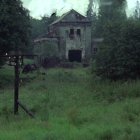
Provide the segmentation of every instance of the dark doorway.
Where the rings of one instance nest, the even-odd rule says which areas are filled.
[[[69,50],[69,61],[72,62],[76,61],[77,62],[81,62],[82,56],[82,51],[80,50]]]

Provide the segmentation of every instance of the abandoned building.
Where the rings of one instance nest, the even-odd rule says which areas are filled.
[[[43,59],[47,53],[46,51],[48,51],[52,50],[54,54],[62,60],[66,60],[71,62],[75,61],[80,62],[87,60],[89,60],[91,57],[92,52],[93,48],[92,49],[91,30],[91,23],[88,19],[88,18],[82,15],[76,11],[72,9],[72,10],[63,15],[55,21],[49,25],[49,30],[47,36],[43,38],[37,39],[34,41],[35,45],[35,53],[39,55],[41,60],[42,59]],[[46,48],[49,47],[49,49]]]

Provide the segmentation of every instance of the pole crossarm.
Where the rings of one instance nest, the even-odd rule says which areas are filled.
[[[25,57],[34,57],[39,55],[33,55],[21,54],[22,55],[19,54],[15,55],[17,54],[13,55],[8,55],[10,54],[6,55],[0,55],[0,57],[20,57],[18,56]]]

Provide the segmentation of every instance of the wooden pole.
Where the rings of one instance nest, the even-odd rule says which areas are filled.
[[[19,97],[19,73],[20,75],[19,71],[20,65],[19,63],[21,63],[19,61],[22,61],[21,64],[22,62],[23,64],[23,58],[29,56],[27,57],[31,56],[34,57],[38,55],[22,55],[16,54],[14,55],[0,55],[0,59],[1,57],[4,58],[9,58],[9,57],[14,59],[14,63],[13,61],[14,64],[9,65],[12,66],[14,66],[15,74],[14,89],[14,114],[16,115],[18,114],[19,106],[23,109],[24,109],[24,111],[32,117],[34,117],[32,113],[25,108],[27,107],[25,107],[18,101]]]
[[[14,114],[17,115],[18,113],[18,105],[19,91],[19,56],[16,56],[15,59],[15,82],[14,95]]]

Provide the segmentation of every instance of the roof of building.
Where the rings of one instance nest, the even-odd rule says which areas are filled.
[[[54,25],[60,22],[65,22],[64,19],[65,18],[70,14],[72,13],[76,13],[78,16],[83,18],[85,20],[81,21],[83,20],[79,20],[79,22],[86,22],[84,21],[89,22],[90,22],[86,17],[76,11],[76,10],[73,9],[64,14],[52,23],[51,22],[50,26],[53,25]]]

